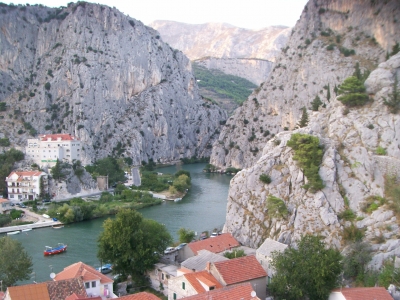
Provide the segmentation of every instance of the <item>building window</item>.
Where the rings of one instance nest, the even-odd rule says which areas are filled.
[[[90,282],[86,282],[85,284],[85,288],[88,289],[90,288]]]
[[[91,283],[92,287],[92,288],[96,287],[96,281],[92,281],[92,285]]]
[[[185,282],[182,282],[182,289],[185,290]]]
[[[176,300],[177,298],[177,297],[176,293],[173,293],[173,299]]]

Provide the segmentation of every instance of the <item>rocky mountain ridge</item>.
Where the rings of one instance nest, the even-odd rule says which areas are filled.
[[[130,156],[136,165],[151,158],[163,163],[193,156],[209,156],[211,144],[220,131],[220,121],[226,120],[226,113],[199,95],[196,81],[192,75],[190,61],[179,51],[173,49],[162,41],[156,31],[110,7],[83,2],[79,2],[64,8],[54,9],[41,6],[1,5],[2,13],[0,39],[0,101],[6,103],[8,111],[0,112],[1,118],[0,134],[9,138],[13,146],[24,146],[29,134],[66,132],[77,136],[82,142],[84,164],[109,155]]]
[[[244,168],[232,179],[228,196],[227,215],[224,231],[232,233],[242,244],[257,248],[267,237],[293,245],[306,233],[322,235],[328,244],[342,250],[359,237],[372,245],[373,259],[370,264],[378,269],[388,257],[400,257],[399,214],[399,199],[391,195],[398,185],[400,178],[400,114],[391,112],[385,101],[392,94],[396,79],[400,76],[400,53],[387,57],[400,39],[398,35],[398,24],[395,20],[400,8],[395,0],[383,2],[321,0],[309,1],[286,47],[268,81],[241,106],[228,121],[213,149],[212,163],[223,168],[229,166]],[[325,186],[314,193],[303,186],[309,182],[294,157],[294,150],[286,144],[294,133],[302,133],[317,137],[324,149],[322,161],[318,172]],[[346,107],[337,99],[335,88],[347,77],[353,74],[356,62],[372,72],[364,83],[371,100],[365,105],[353,108]],[[267,208],[270,195],[280,199],[288,212],[288,216],[279,216]],[[296,129],[304,105],[310,118],[307,127]],[[310,104],[317,94],[325,104],[317,111],[311,111]],[[344,49],[355,49],[356,55],[344,56]],[[270,182],[261,180],[261,175],[269,176]],[[326,49],[333,43],[333,50]]]

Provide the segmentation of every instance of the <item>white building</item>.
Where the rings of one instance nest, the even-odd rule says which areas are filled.
[[[279,242],[271,239],[267,238],[264,242],[256,251],[256,257],[258,261],[267,273],[268,274],[268,278],[267,279],[269,284],[271,281],[271,279],[274,275],[275,271],[273,267],[271,265],[272,260],[272,256],[274,252],[284,252],[288,246],[288,245]]]
[[[37,199],[42,192],[43,195],[48,193],[48,176],[45,172],[39,171],[12,171],[6,179],[8,194],[8,199],[12,201],[13,200],[24,201]]]
[[[30,159],[36,163],[40,166],[47,166],[52,167],[56,164],[57,160],[72,163],[73,160],[81,160],[81,146],[80,142],[76,137],[69,134],[48,134],[46,135],[41,135],[36,139],[28,139],[28,144],[26,148],[26,159]]]

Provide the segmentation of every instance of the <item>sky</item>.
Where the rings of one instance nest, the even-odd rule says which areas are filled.
[[[201,24],[210,22],[228,23],[238,27],[250,29],[259,29],[274,25],[284,25],[289,27],[293,27],[299,18],[307,0],[203,0],[101,0],[92,2],[115,7],[126,15],[141,21],[146,25],[155,20],[167,20],[193,24]],[[77,1],[65,0],[17,0],[9,3],[17,4],[42,4],[46,6],[53,7],[67,6],[67,3]]]

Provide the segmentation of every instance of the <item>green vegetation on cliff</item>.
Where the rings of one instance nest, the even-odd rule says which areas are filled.
[[[208,69],[199,65],[194,62],[192,65],[194,74],[197,80],[201,80],[198,83],[199,87],[204,88],[218,94],[222,98],[229,98],[234,100],[238,104],[243,103],[251,93],[257,86],[251,82],[246,79],[237,76],[225,74],[224,72],[214,69]]]

